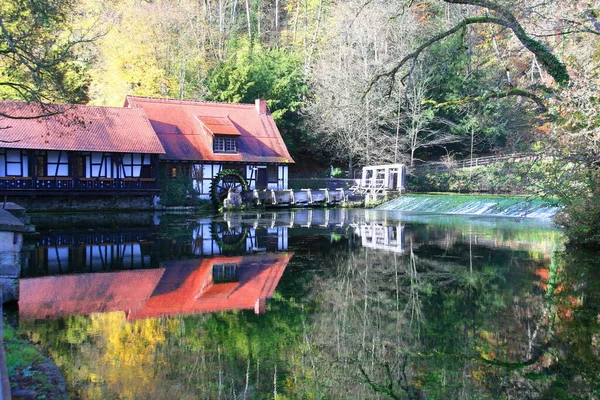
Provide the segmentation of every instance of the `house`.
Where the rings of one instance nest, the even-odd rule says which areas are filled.
[[[0,118],[0,192],[28,209],[40,209],[42,203],[48,209],[73,208],[48,201],[39,201],[42,196],[67,196],[70,205],[73,196],[88,195],[81,209],[105,208],[107,204],[97,201],[93,202],[91,196],[113,195],[111,208],[148,208],[152,208],[152,199],[158,192],[158,178],[191,177],[200,198],[222,201],[230,190],[266,189],[283,190],[288,188],[288,167],[293,161],[264,100],[256,100],[255,104],[236,104],[149,98],[128,96],[123,108],[76,105],[43,105],[14,101],[0,101],[0,115],[10,115],[17,118]],[[143,196],[145,200],[134,202],[123,196]]]
[[[56,105],[44,106],[17,101],[0,101],[0,113],[18,118],[0,118],[0,195],[25,197],[30,196],[92,196],[115,195],[144,196],[151,199],[158,190],[157,180],[159,155],[165,152],[143,110],[137,109],[75,105]]]
[[[268,108],[265,100],[256,100],[255,104],[239,104],[161,99],[127,96],[124,107],[143,110],[147,116],[165,150],[160,159],[166,177],[191,176],[200,198],[224,197],[228,188],[284,190],[288,188],[288,167],[293,161]],[[230,171],[236,172],[227,176],[219,175]]]

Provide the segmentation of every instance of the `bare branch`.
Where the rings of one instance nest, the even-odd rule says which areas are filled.
[[[450,36],[471,24],[488,23],[492,23],[502,25],[506,25],[506,22],[497,18],[486,16],[481,17],[476,17],[464,19],[459,24],[448,30],[438,34],[428,40],[411,53],[407,55],[402,59],[389,71],[376,75],[371,81],[367,89],[363,95],[363,98],[382,77],[390,77],[393,83],[395,76],[398,72],[407,62],[420,56],[422,52],[432,45]]]

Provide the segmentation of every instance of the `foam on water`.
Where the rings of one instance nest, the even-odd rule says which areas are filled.
[[[550,219],[562,208],[545,200],[536,199],[501,197],[434,195],[405,195],[376,207],[379,210],[392,210],[410,212],[420,212],[446,214],[480,215],[528,218],[537,218]]]

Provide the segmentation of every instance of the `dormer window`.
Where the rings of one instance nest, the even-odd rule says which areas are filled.
[[[233,154],[238,153],[239,145],[238,140],[241,135],[241,133],[231,119],[227,117],[205,116],[197,116],[197,118],[201,124],[204,130],[207,134],[212,136],[213,150],[214,153],[220,153]]]
[[[239,264],[229,263],[224,263],[222,264],[214,264],[212,269],[213,281],[215,284],[222,283],[239,282],[240,268]]]
[[[224,137],[215,136],[213,140],[213,153],[238,153],[237,138]]]

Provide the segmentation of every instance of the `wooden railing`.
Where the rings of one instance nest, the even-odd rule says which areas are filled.
[[[156,190],[158,186],[155,178],[83,178],[61,177],[0,177],[0,190],[6,190],[17,191],[21,190],[30,191],[52,191],[56,192],[71,191],[141,191]]]
[[[417,170],[436,171],[451,170],[481,166],[485,166],[491,164],[504,161],[509,162],[521,162],[537,160],[550,157],[548,155],[536,153],[512,153],[512,154],[474,158],[449,162],[433,162],[415,166],[413,168]]]

